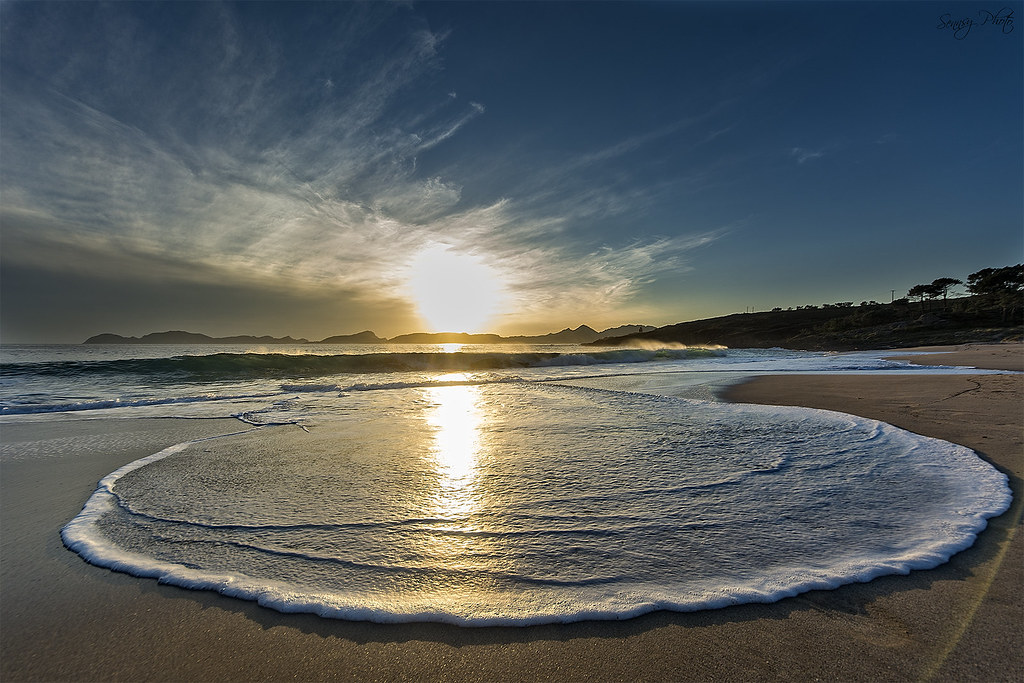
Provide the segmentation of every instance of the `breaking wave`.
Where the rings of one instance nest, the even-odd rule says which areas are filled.
[[[455,372],[526,368],[668,361],[723,355],[724,350],[705,348],[682,348],[678,349],[621,349],[583,353],[531,352],[513,353],[491,352],[427,352],[348,354],[334,355],[265,353],[217,353],[206,355],[183,355],[174,357],[85,361],[81,360],[18,364],[0,368],[0,377],[31,375],[69,378],[110,375],[137,375],[155,381],[177,382],[327,376],[341,374],[359,374],[422,371]]]

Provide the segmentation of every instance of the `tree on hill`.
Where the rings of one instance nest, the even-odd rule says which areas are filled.
[[[944,277],[934,280],[930,285],[933,291],[941,294],[943,298],[943,308],[945,309],[948,296],[951,289],[957,285],[962,285],[963,283],[960,279]]]
[[[944,277],[934,280],[932,283],[916,285],[908,291],[908,298],[918,298],[922,305],[922,310],[925,310],[925,299],[937,299],[940,295],[943,299],[943,309],[946,309],[946,304],[950,290],[955,286],[963,283],[960,279]]]
[[[997,268],[986,268],[969,275],[967,281],[967,287],[972,294],[989,297],[1000,305],[1004,322],[1007,318],[1007,312],[1012,317],[1021,303],[1022,295],[1024,291],[1024,264]]]
[[[912,287],[908,292],[908,298],[913,299],[917,299],[921,302],[922,311],[926,310],[925,304],[925,300],[937,297],[939,293],[937,289],[930,284],[920,284]]]
[[[999,268],[985,268],[968,276],[968,288],[972,293],[981,295],[1019,292],[1024,290],[1024,264]]]

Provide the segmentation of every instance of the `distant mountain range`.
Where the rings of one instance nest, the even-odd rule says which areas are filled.
[[[87,344],[299,344],[310,343],[305,339],[295,339],[291,337],[278,338],[269,336],[255,336],[245,335],[225,337],[211,337],[204,334],[181,331],[168,331],[148,334],[141,337],[127,337],[110,333],[101,334],[91,337],[82,343]]]
[[[1024,307],[1018,294],[1012,300],[978,296],[911,304],[902,299],[890,304],[866,303],[856,307],[850,302],[755,313],[736,314],[660,327],[626,325],[599,331],[585,325],[544,335],[504,337],[492,334],[445,333],[416,333],[385,339],[369,331],[329,337],[318,342],[303,339],[247,336],[220,337],[177,331],[148,334],[142,337],[125,337],[113,334],[102,334],[86,339],[85,344],[238,344],[261,345],[284,344],[430,344],[451,343],[490,344],[494,343],[619,345],[646,344],[722,345],[734,348],[781,347],[795,349],[845,350],[891,348],[924,345],[1020,340],[1024,334]]]
[[[492,334],[444,333],[418,333],[402,335],[388,339],[379,337],[371,331],[364,331],[356,334],[332,336],[319,341],[312,341],[302,338],[240,335],[227,337],[211,337],[204,334],[182,331],[170,331],[147,334],[141,337],[127,337],[110,333],[99,334],[84,341],[85,344],[254,344],[265,345],[288,344],[428,344],[451,343],[486,344],[497,343],[552,344],[582,344],[594,342],[601,339],[653,331],[656,327],[639,325],[625,325],[597,332],[585,324],[573,329],[568,328],[544,335],[504,337]]]

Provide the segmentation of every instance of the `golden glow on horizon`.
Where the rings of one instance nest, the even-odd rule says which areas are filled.
[[[499,311],[504,297],[503,286],[497,273],[476,256],[452,251],[447,245],[434,245],[420,252],[412,262],[409,282],[412,298],[419,314],[434,332],[486,332],[486,326]]]

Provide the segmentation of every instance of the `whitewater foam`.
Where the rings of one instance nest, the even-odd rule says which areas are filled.
[[[663,374],[674,395],[713,399],[714,385],[758,373],[805,372],[921,372],[922,368],[883,359],[876,353],[841,354],[710,348],[612,348],[540,346],[512,347],[465,346],[454,352],[444,352],[434,347],[399,347],[388,352],[378,345],[310,350],[300,346],[281,353],[246,353],[200,347],[166,347],[161,357],[154,348],[134,346],[45,348],[36,356],[23,349],[0,365],[0,418],[73,412],[109,416],[227,416],[257,408],[260,400],[272,401],[292,391],[305,395],[399,389],[441,383],[444,373],[461,373],[469,383],[528,381],[584,381],[589,377],[624,376],[623,387],[651,384],[642,377]],[[942,372],[965,372],[961,369],[946,369]]]
[[[62,534],[66,544],[93,564],[189,588],[215,590],[285,612],[308,612],[327,617],[385,622],[437,621],[467,626],[514,625],[628,618],[659,609],[691,611],[747,602],[771,602],[797,593],[936,566],[972,543],[989,518],[1005,510],[1011,500],[1006,478],[965,448],[865,419],[810,409],[726,405],[602,389],[522,382],[411,387],[341,396],[320,395],[308,419],[310,433],[268,428],[172,447],[112,472]]]

